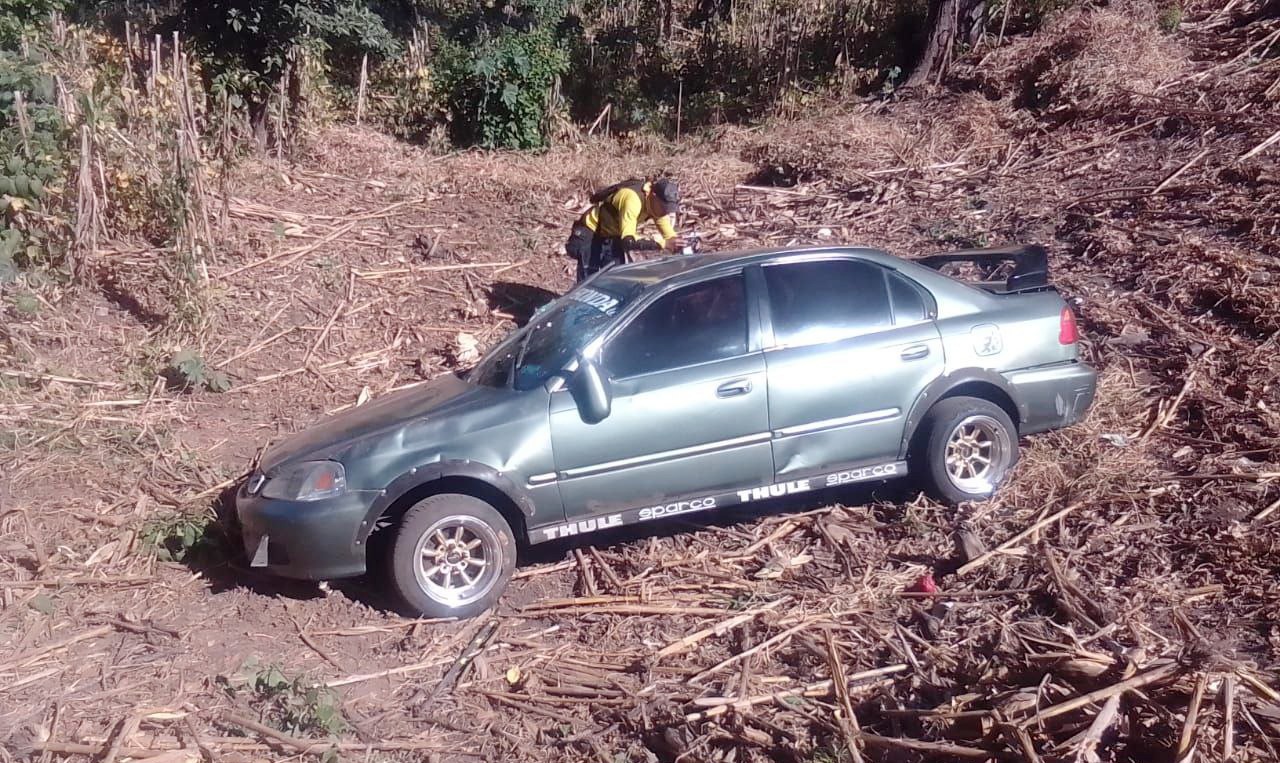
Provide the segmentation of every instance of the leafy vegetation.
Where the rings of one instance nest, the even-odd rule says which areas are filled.
[[[32,213],[38,213],[49,193],[56,193],[64,174],[63,148],[66,132],[63,120],[57,106],[53,80],[47,64],[33,55],[27,56],[11,51],[0,51],[0,158],[0,197],[0,215],[6,228],[0,231],[0,284],[15,265],[31,264],[46,259],[48,237],[41,226],[33,224]]]
[[[451,133],[457,142],[478,144],[486,147],[535,148],[545,145],[546,123],[554,85],[569,65],[567,40],[561,30],[566,14],[565,0],[523,0],[518,4],[480,6],[466,9],[447,20],[434,68],[450,112]]]
[[[229,696],[246,698],[257,705],[271,723],[287,734],[336,736],[346,729],[339,698],[332,690],[312,682],[301,676],[290,677],[278,664],[260,664],[256,658],[250,657],[241,668],[238,675],[231,677],[219,676],[217,681]]]
[[[203,389],[213,392],[224,392],[230,389],[231,383],[225,373],[209,366],[204,359],[197,351],[188,349],[180,351],[174,355],[166,373],[171,385],[180,389]]]
[[[150,518],[143,526],[139,536],[143,544],[154,551],[160,560],[190,563],[201,563],[225,559],[231,548],[230,542],[221,524],[206,513],[178,513]]]

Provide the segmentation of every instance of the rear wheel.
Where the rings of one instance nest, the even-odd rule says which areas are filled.
[[[491,607],[505,588],[513,571],[516,557],[516,544],[509,524],[499,512],[486,502],[471,496],[459,494],[438,494],[422,500],[407,511],[398,530],[392,553],[392,583],[408,607],[428,617],[471,617]]]
[[[1018,444],[1016,427],[1004,409],[984,399],[969,397],[955,397],[942,400],[932,408],[921,426],[923,435],[913,453],[914,471],[923,476],[927,493],[940,500],[951,504],[989,498],[1006,478],[1018,460]]]

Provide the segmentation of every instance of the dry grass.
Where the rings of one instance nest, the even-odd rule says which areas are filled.
[[[0,487],[0,749],[120,757],[177,748],[185,758],[292,757],[324,734],[286,741],[251,724],[273,718],[268,697],[222,688],[250,656],[341,692],[344,754],[418,760],[426,747],[445,760],[835,760],[1072,759],[1173,760],[1185,738],[1201,760],[1273,760],[1280,741],[1277,664],[1280,659],[1280,490],[1280,362],[1276,358],[1276,150],[1240,159],[1275,130],[1276,106],[1259,100],[1280,72],[1246,57],[1201,77],[1275,31],[1274,19],[1244,17],[1257,4],[1239,3],[1235,13],[1194,7],[1178,68],[1160,100],[1127,96],[1129,71],[1113,67],[1092,94],[1094,115],[1053,123],[970,93],[915,97],[752,131],[731,130],[676,146],[629,147],[603,139],[527,157],[476,152],[431,157],[364,130],[328,129],[297,164],[244,168],[210,275],[217,290],[205,350],[236,382],[225,396],[153,388],[149,329],[102,293],[41,290],[50,307],[0,325],[0,452],[5,478]],[[375,582],[340,583],[326,590],[253,576],[212,545],[183,564],[159,561],[143,542],[158,518],[202,513],[263,445],[328,412],[451,369],[458,331],[492,342],[505,333],[532,285],[558,293],[572,280],[558,246],[588,189],[607,178],[663,169],[684,179],[690,225],[719,248],[794,241],[867,241],[907,255],[948,246],[958,238],[1050,243],[1054,281],[1080,305],[1086,359],[1103,370],[1098,401],[1082,425],[1027,439],[1015,479],[997,499],[956,513],[908,492],[832,494],[776,514],[736,514],[707,525],[673,524],[655,536],[593,536],[593,546],[554,547],[528,560],[494,614],[498,632],[454,686],[440,680],[484,623],[409,622],[388,610]],[[784,189],[742,188],[777,156],[801,156],[822,166]],[[942,590],[932,597],[909,592],[929,572]]]

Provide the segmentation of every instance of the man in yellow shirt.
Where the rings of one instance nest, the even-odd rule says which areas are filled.
[[[591,197],[592,206],[574,225],[566,247],[566,253],[577,261],[577,281],[581,280],[611,264],[624,261],[626,252],[667,250],[680,244],[673,224],[679,203],[679,190],[675,179],[661,178],[652,182],[636,179],[615,184],[599,191]],[[660,232],[651,239],[637,237],[638,225],[652,219]]]

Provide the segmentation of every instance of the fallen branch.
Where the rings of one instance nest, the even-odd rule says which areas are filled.
[[[694,699],[693,704],[711,709],[686,714],[685,721],[691,723],[701,721],[727,713],[730,709],[742,711],[760,704],[797,696],[814,697],[828,696],[833,691],[833,679],[828,679],[823,681],[792,689],[744,698],[715,697]],[[889,675],[907,670],[908,665],[901,663],[850,675],[847,680],[850,684],[872,678]],[[873,683],[859,688],[872,688],[890,683],[886,681]]]
[[[224,280],[238,274],[287,257],[299,257],[312,252],[324,245],[333,241],[355,228],[356,222],[350,222],[313,243],[303,247],[282,251],[247,264],[227,272],[213,276],[216,280]]]
[[[1202,673],[1197,680],[1188,707],[1180,735],[1179,742],[1175,759],[1176,763],[1189,763],[1194,757],[1196,723],[1203,698],[1208,678],[1207,673]]]
[[[0,376],[7,376],[17,378],[24,378],[45,381],[51,381],[72,384],[92,386],[110,389],[118,389],[123,386],[118,383],[89,380],[46,374],[41,374],[19,371],[0,369]]]
[[[655,656],[659,659],[683,652],[708,637],[722,635],[732,629],[778,607],[782,604],[790,601],[790,596],[784,596],[776,600],[758,608],[737,615],[708,628],[698,631],[672,643],[658,651]]]
[[[1121,695],[1117,694],[1108,699],[1087,730],[1077,750],[1076,759],[1077,763],[1097,763],[1100,759],[1096,752],[1096,748],[1101,744],[1103,735],[1116,719]]]
[[[79,642],[107,635],[113,631],[113,626],[101,626],[67,637],[31,651],[0,664],[0,672],[27,666],[45,656],[66,648]]]
[[[1025,530],[970,562],[960,567],[955,574],[957,578],[983,566],[991,559],[1015,546],[1040,529],[1060,519],[1084,505],[1082,501],[1069,505],[1061,510],[1033,524]]]
[[[1023,729],[1043,721],[1113,696],[1157,682],[1169,677],[1178,671],[1180,666],[1174,662],[1150,670],[1126,680],[1044,709],[1019,724]]]
[[[968,747],[947,743],[916,740],[903,737],[886,737],[862,732],[857,735],[859,739],[868,745],[880,747],[910,750],[930,754],[948,756],[952,758],[983,760],[989,760],[995,757],[991,752],[978,748]]]

